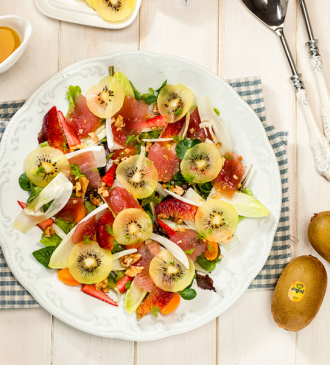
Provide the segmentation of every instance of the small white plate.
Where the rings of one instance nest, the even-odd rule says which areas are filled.
[[[205,324],[223,313],[238,300],[262,268],[268,257],[279,220],[281,205],[281,183],[277,161],[261,122],[253,111],[224,80],[206,69],[192,62],[176,57],[137,51],[130,51],[81,61],[61,71],[46,82],[31,96],[10,122],[4,134],[0,149],[0,243],[8,265],[17,279],[45,309],[61,320],[74,327],[94,335],[139,341],[153,340],[189,331]],[[125,312],[122,301],[118,307],[114,307],[81,292],[79,287],[69,287],[60,282],[57,276],[57,270],[46,269],[33,258],[32,252],[44,246],[39,242],[42,233],[37,226],[25,235],[12,228],[12,223],[21,210],[16,201],[26,201],[28,194],[19,187],[18,178],[24,170],[25,159],[28,153],[38,147],[37,136],[41,128],[43,117],[52,106],[56,105],[65,114],[69,105],[65,95],[69,85],[79,85],[84,95],[91,86],[107,75],[110,65],[125,73],[139,91],[145,92],[150,87],[157,89],[166,78],[169,84],[177,83],[186,85],[195,93],[196,97],[209,96],[213,106],[219,110],[232,138],[234,150],[244,157],[244,162],[248,165],[253,164],[254,168],[248,183],[254,194],[271,212],[270,216],[260,220],[247,219],[240,223],[236,233],[243,243],[230,252],[223,252],[225,257],[212,274],[217,292],[202,290],[194,286],[198,294],[193,301],[182,300],[176,312],[166,316],[159,315],[157,319],[150,315],[137,322],[135,314],[130,316]]]
[[[118,22],[110,22],[103,19],[83,0],[35,0],[37,6],[42,13],[49,17],[68,22],[80,24],[89,26],[112,29],[121,29],[130,25],[136,19],[142,0],[136,0],[135,8],[131,15],[125,20]]]
[[[10,68],[17,62],[24,52],[32,32],[32,27],[29,21],[19,16],[13,15],[6,15],[4,16],[0,16],[0,26],[8,27],[16,31],[20,38],[21,44],[11,55],[0,64],[0,74],[6,72]]]

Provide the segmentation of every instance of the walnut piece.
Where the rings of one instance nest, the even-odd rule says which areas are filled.
[[[53,227],[51,226],[50,226],[46,228],[44,234],[45,232],[45,237],[53,237],[51,236],[55,235],[55,231]]]
[[[122,129],[125,125],[123,118],[120,114],[117,118],[118,119],[112,118],[112,122],[117,129],[118,131],[118,128]]]
[[[185,190],[180,187],[181,186],[175,185],[177,186],[172,186],[168,189],[174,193],[176,193],[176,194],[181,196],[182,195],[185,193]]]
[[[125,275],[127,275],[131,277],[135,277],[137,274],[142,272],[143,268],[144,267],[133,266],[131,266],[125,271]]]
[[[149,152],[150,148],[151,148],[152,144],[151,142],[147,142],[146,145],[146,152]]]
[[[131,265],[135,263],[140,259],[141,255],[138,253],[132,253],[134,254],[127,255],[120,258],[119,259],[120,263],[123,267],[127,268]]]
[[[109,191],[106,185],[106,183],[102,182],[101,188],[98,189],[98,194],[99,194],[103,197],[108,197],[109,195]]]
[[[95,143],[98,142],[98,138],[96,133],[95,132],[91,132],[90,134],[89,132],[89,135]]]
[[[79,198],[84,198],[89,182],[89,180],[84,176],[82,177],[80,177],[76,183],[76,184],[73,189],[76,191],[76,197]]]
[[[103,202],[101,198],[99,197],[95,197],[94,195],[90,195],[90,202],[95,206],[99,206],[103,204]]]
[[[104,279],[104,280],[100,282],[95,284],[95,289],[98,291],[102,290],[105,293],[109,293],[110,290],[109,289],[107,285],[108,285],[108,278]]]
[[[157,215],[158,218],[163,219],[168,219],[169,217],[169,215],[164,214],[161,214]]]

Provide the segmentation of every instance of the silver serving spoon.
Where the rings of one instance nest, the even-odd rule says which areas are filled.
[[[317,122],[308,100],[308,96],[303,83],[301,74],[299,74],[296,67],[285,37],[283,29],[288,5],[288,0],[242,0],[245,6],[263,23],[272,30],[279,36],[290,65],[293,75],[291,78],[295,87],[297,97],[301,105],[309,131],[311,142],[311,146],[313,153],[317,171],[323,176],[330,180],[330,149],[329,144],[322,132]]]
[[[310,40],[306,43],[309,48],[310,58],[310,62],[315,78],[318,90],[322,105],[321,113],[323,121],[324,127],[324,132],[326,137],[330,142],[330,94],[328,84],[327,84],[323,70],[323,64],[321,56],[319,53],[318,40],[314,38],[314,35],[305,1],[306,0],[299,0],[300,5],[305,22],[307,33]]]

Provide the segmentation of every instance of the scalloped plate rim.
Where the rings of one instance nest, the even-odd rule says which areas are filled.
[[[115,338],[134,341],[147,341],[159,339],[178,334],[187,332],[202,326],[211,321],[223,313],[228,309],[243,295],[250,284],[259,273],[267,260],[272,247],[273,239],[279,222],[281,207],[281,183],[279,171],[277,167],[275,184],[276,192],[274,193],[278,198],[277,210],[274,216],[274,221],[270,235],[272,239],[267,250],[264,250],[262,257],[258,260],[260,262],[244,283],[239,293],[227,303],[226,307],[215,308],[210,314],[206,315],[199,321],[194,320],[193,323],[182,328],[155,334],[151,333],[150,334],[140,333],[137,336],[118,333],[103,333],[99,329],[95,329],[85,325],[76,324],[73,319],[56,313],[56,308],[44,302],[44,299],[39,295],[38,290],[29,285],[12,262],[8,247],[4,239],[2,230],[0,230],[0,245],[8,265],[15,276],[22,286],[26,288],[41,306],[57,318],[69,325],[82,331],[95,335],[108,338]],[[252,109],[237,93],[226,81],[211,71],[193,62],[180,57],[142,51],[125,51],[114,53],[109,55],[90,58],[80,61],[69,66],[58,72],[44,83],[29,97],[24,105],[15,115],[4,132],[0,148],[0,160],[4,154],[7,144],[7,139],[11,130],[14,126],[15,122],[21,115],[27,111],[32,103],[43,89],[54,80],[74,69],[89,63],[108,60],[114,57],[133,55],[142,55],[156,59],[172,59],[200,69],[221,81],[223,85],[241,104],[255,120],[266,142],[265,142],[272,158],[272,163],[278,166],[274,151],[271,146],[264,128],[259,118]],[[1,159],[1,165],[5,162]]]

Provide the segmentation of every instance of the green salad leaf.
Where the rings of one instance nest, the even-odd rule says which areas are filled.
[[[111,249],[112,254],[114,254],[118,252],[123,251],[125,246],[122,245],[116,241],[114,242],[114,246],[112,250]],[[120,273],[120,271],[117,272]]]
[[[54,246],[58,246],[62,241],[62,239],[56,234],[50,237],[46,237],[44,232],[41,237],[40,242],[43,244],[48,247]]]
[[[81,94],[81,88],[78,86],[74,86],[70,85],[66,94],[67,98],[69,102],[69,107],[68,111],[69,111],[73,108],[75,104],[75,100],[77,96],[77,95]]]
[[[195,186],[198,193],[204,200],[208,200],[207,199],[213,187],[212,183],[210,182],[206,182],[208,183],[200,184],[196,184]]]
[[[75,176],[75,180],[77,180],[81,177],[85,177],[84,173],[83,175],[78,165],[76,164],[70,164],[71,170],[71,175]]]
[[[91,213],[92,211],[96,209],[96,206],[92,204],[89,200],[85,200],[84,203],[86,210],[87,215]]]
[[[49,143],[46,141],[41,143],[40,142],[40,147],[49,147]]]
[[[194,289],[188,288],[187,288],[183,290],[178,292],[181,297],[185,300],[190,300],[194,299],[197,295],[197,293]]]
[[[150,202],[154,203],[154,207],[162,201],[162,196],[154,191],[149,197],[139,200],[141,206],[143,207],[150,203]]]
[[[165,80],[159,88],[155,90],[152,88],[151,87],[149,88],[147,93],[143,93],[143,94],[136,89],[132,83],[131,81],[130,84],[133,90],[134,94],[136,100],[141,100],[145,101],[148,105],[150,105],[158,101],[157,100],[158,95],[163,87],[167,84],[167,80]]]
[[[216,268],[216,264],[221,261],[220,256],[221,253],[219,249],[219,254],[217,258],[215,260],[211,261],[207,260],[204,255],[204,254],[197,257],[197,258],[196,262],[204,269],[210,272],[214,270]]]
[[[45,247],[41,249],[37,250],[32,253],[36,260],[40,263],[45,267],[49,269],[51,268],[47,265],[49,265],[50,259],[57,246],[48,246],[50,247]]]
[[[176,147],[176,151],[177,155],[180,160],[184,160],[183,159],[187,151],[193,147],[202,142],[198,139],[191,140],[185,139],[178,143]]]
[[[75,222],[69,223],[62,220],[58,218],[55,219],[55,224],[60,228],[67,234],[76,226],[76,224]]]
[[[20,175],[19,180],[19,184],[22,189],[26,191],[31,191],[31,183],[25,172],[24,173]]]
[[[246,187],[245,186],[242,190],[243,193],[248,195],[252,197],[253,197],[253,193],[252,190]]]

